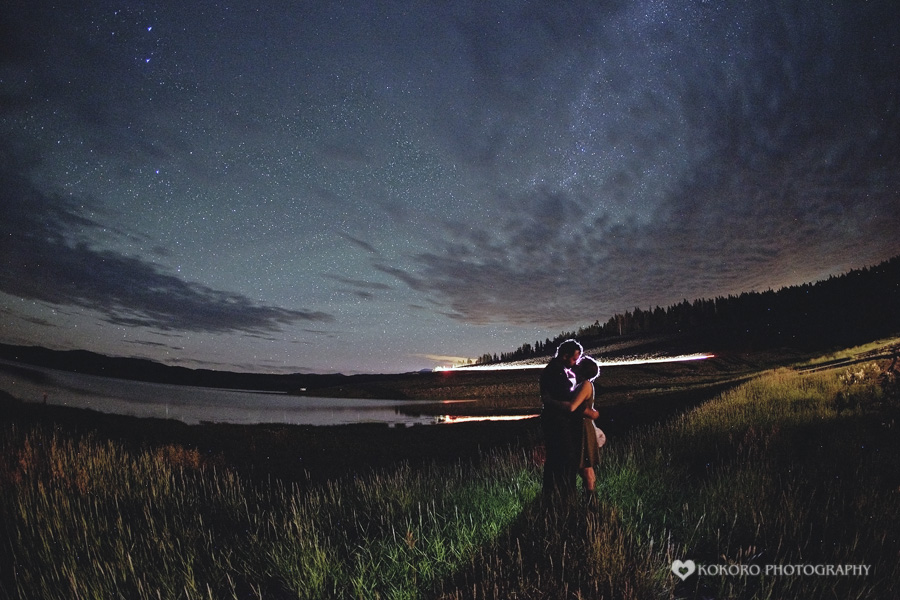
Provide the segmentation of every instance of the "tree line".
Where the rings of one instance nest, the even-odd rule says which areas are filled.
[[[620,339],[660,335],[701,344],[709,350],[757,350],[784,347],[803,349],[820,349],[841,345],[860,343],[900,332],[900,255],[875,266],[856,270],[818,282],[772,290],[681,302],[665,308],[634,309],[611,317],[603,323],[598,320],[575,331],[563,332],[553,338],[524,344],[511,352],[484,354],[474,361],[479,364],[516,361],[553,355],[559,343],[567,338],[576,338],[586,346],[608,344]]]

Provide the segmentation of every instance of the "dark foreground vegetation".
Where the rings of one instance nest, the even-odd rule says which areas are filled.
[[[651,388],[606,407],[609,438],[598,473],[597,506],[580,503],[548,512],[540,503],[540,439],[533,421],[392,429],[187,426],[125,419],[5,401],[0,436],[0,593],[12,598],[818,598],[896,598],[900,571],[900,459],[898,367],[895,341],[806,364],[728,380],[667,390],[639,426],[625,423],[648,413],[632,409],[652,399]],[[692,575],[683,581],[670,570],[675,559],[724,566],[811,565],[868,565],[865,576]],[[312,469],[291,466],[291,458],[305,459]]]

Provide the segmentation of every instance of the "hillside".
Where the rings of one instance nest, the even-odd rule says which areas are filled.
[[[551,355],[562,340],[575,337],[588,348],[618,344],[634,354],[650,351],[666,352],[705,351],[755,352],[783,348],[815,352],[854,345],[900,333],[900,255],[872,267],[856,270],[822,281],[761,292],[754,291],[732,296],[681,302],[666,308],[635,309],[612,317],[604,323],[598,322],[533,344],[525,344],[514,351],[497,354],[485,354],[478,360],[480,364],[515,361]]]

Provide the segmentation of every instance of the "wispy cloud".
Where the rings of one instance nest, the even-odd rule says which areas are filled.
[[[492,206],[497,216],[491,223],[467,221],[449,225],[430,251],[417,253],[405,269],[373,261],[374,267],[441,303],[452,318],[473,323],[568,326],[634,308],[815,280],[825,275],[875,263],[900,252],[898,193],[900,184],[900,115],[896,108],[900,79],[885,76],[888,57],[900,58],[896,46],[886,45],[887,25],[873,21],[872,14],[835,9],[845,17],[831,23],[830,11],[814,12],[803,24],[787,13],[749,10],[742,18],[744,29],[726,37],[711,37],[705,51],[677,52],[681,45],[695,45],[697,30],[675,29],[658,56],[643,54],[633,39],[609,38],[624,43],[632,63],[647,67],[637,79],[607,61],[597,62],[594,87],[586,87],[571,112],[585,117],[571,127],[583,136],[571,142],[585,151],[571,157],[571,176],[583,186],[538,184],[528,191],[500,189]],[[859,43],[856,30],[874,31],[870,43]],[[591,110],[613,115],[605,121],[590,120]],[[460,121],[461,129],[477,137],[477,128]]]
[[[264,333],[278,331],[284,326],[300,322],[331,322],[333,316],[322,311],[289,309],[256,303],[241,295],[182,280],[139,257],[129,256],[91,246],[84,238],[98,229],[98,225],[83,215],[75,199],[42,193],[13,168],[17,163],[13,159],[0,168],[0,210],[4,216],[0,224],[0,291],[19,297],[58,305],[82,307],[98,311],[108,323],[131,326],[140,326],[162,331],[184,331],[213,333],[246,332]]]
[[[842,164],[839,174],[829,173],[805,176],[811,166],[801,159],[793,164],[782,159],[779,178],[737,164],[730,175],[707,187],[675,190],[648,220],[629,219],[619,223],[606,213],[591,219],[571,201],[548,200],[559,214],[548,216],[545,210],[535,209],[506,218],[499,226],[479,229],[450,238],[441,250],[415,256],[416,267],[407,270],[379,265],[375,267],[449,307],[446,314],[463,321],[482,324],[502,322],[525,325],[569,326],[640,306],[666,305],[702,296],[708,297],[814,280],[822,276],[822,264],[838,272],[883,261],[885,250],[900,253],[900,221],[894,191],[900,183],[885,164],[873,165],[856,156],[857,178],[882,178],[886,185],[854,190],[855,185],[847,179],[855,167]],[[573,223],[560,223],[558,215],[572,215]],[[518,206],[530,206],[530,199],[522,199]]]
[[[338,235],[349,241],[356,246],[362,249],[371,254],[377,254],[377,251],[375,247],[367,242],[351,235],[343,232],[338,232]]]
[[[125,342],[130,344],[155,348],[161,348],[169,350],[181,350],[184,348],[181,346],[175,346],[167,344],[145,340],[125,340]]]
[[[391,285],[379,282],[372,282],[364,280],[354,279],[332,274],[324,274],[325,277],[344,284],[350,286],[371,290],[383,291],[393,289]]]
[[[415,354],[414,356],[431,361],[442,363],[462,364],[469,361],[471,357],[464,357],[430,354]]]

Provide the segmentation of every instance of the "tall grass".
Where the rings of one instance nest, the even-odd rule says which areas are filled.
[[[464,465],[416,470],[407,467],[304,489],[274,483],[266,488],[250,486],[228,470],[205,467],[197,454],[174,446],[133,455],[121,447],[89,437],[76,441],[44,428],[25,431],[10,426],[3,435],[1,527],[14,563],[8,594],[23,598],[196,598],[269,597],[273,593],[292,598],[414,598],[465,563],[477,549],[505,530],[538,491],[538,472],[524,455],[512,454],[490,458],[475,466]]]
[[[699,577],[679,586],[668,571],[671,561],[660,561],[658,579],[676,594],[734,598],[891,597],[895,580],[900,582],[900,527],[890,515],[900,514],[900,442],[897,435],[897,399],[878,377],[880,370],[872,364],[842,371],[804,375],[785,369],[758,378],[664,425],[633,437],[621,451],[609,454],[600,479],[600,494],[619,509],[628,529],[649,532],[640,545],[670,543],[677,558],[715,565],[871,564],[871,574],[865,578],[791,577]]]
[[[476,462],[413,469],[406,466],[312,486],[251,484],[223,467],[206,464],[198,453],[175,446],[137,452],[96,438],[63,435],[53,429],[6,426],[0,448],[0,541],[13,564],[3,572],[4,593],[19,598],[620,598],[886,598],[897,592],[900,568],[900,472],[896,389],[886,385],[873,365],[807,375],[783,369],[765,374],[665,424],[609,441],[598,475],[598,506],[582,503],[548,509],[539,503],[540,467],[527,452],[493,452]],[[693,576],[683,583],[669,570],[674,559],[691,559],[700,564],[865,564],[873,567],[867,577]]]
[[[900,338],[893,337],[873,341],[868,343],[848,348],[840,349],[828,354],[818,356],[804,362],[798,364],[798,366],[811,367],[848,360],[858,359],[862,357],[884,356],[896,353],[900,345]]]

